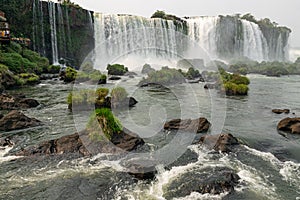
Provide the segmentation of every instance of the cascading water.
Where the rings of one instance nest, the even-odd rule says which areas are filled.
[[[208,53],[211,58],[216,59],[217,57],[217,52],[216,33],[216,29],[218,21],[218,17],[197,17],[193,18],[187,19],[188,29],[188,35],[194,40]]]
[[[267,42],[260,29],[258,25],[252,22],[245,20],[241,20],[243,29],[243,54],[244,56],[257,61],[269,60],[268,55],[268,46]]]
[[[143,17],[123,15],[122,16],[114,15],[95,14],[95,23],[94,27],[95,47],[96,62],[101,60],[103,64],[103,58],[108,58],[106,57],[115,58],[129,54],[134,54],[140,56],[145,56],[154,55],[159,57],[172,58],[180,51],[177,42],[178,38],[176,34],[176,28],[173,21],[160,19],[148,19]]]
[[[60,4],[56,4],[57,6],[58,21],[57,19],[58,26],[58,30],[57,31],[59,35],[59,38],[58,38],[60,42],[57,44],[59,44],[58,53],[59,56],[66,57],[67,48],[66,37],[65,30],[65,26],[63,14],[62,9]],[[58,59],[60,59],[59,57]]]
[[[56,21],[56,12],[55,3],[49,1],[48,4],[49,14],[50,26],[51,34],[51,38],[52,56],[52,61],[54,64],[58,64],[59,63],[58,56],[57,36]]]

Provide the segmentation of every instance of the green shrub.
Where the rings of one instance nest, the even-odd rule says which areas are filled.
[[[0,64],[0,73],[7,72],[8,71],[8,67],[6,65]]]
[[[84,89],[77,91],[73,91],[68,94],[67,98],[67,102],[69,106],[69,108],[72,104],[76,105],[87,104],[92,105],[90,104],[95,104],[99,103],[99,105],[102,105],[104,103],[105,99],[109,92],[109,89],[105,88],[98,88],[96,91],[91,89]]]
[[[152,68],[149,64],[145,64],[142,69],[141,73],[144,74],[150,74],[148,73],[152,72],[156,70]]]
[[[248,89],[247,85],[241,84],[237,84],[230,82],[228,82],[224,84],[224,88],[227,95],[247,95],[248,91]]]
[[[119,134],[123,129],[123,128],[119,120],[115,117],[110,109],[106,108],[102,108],[100,109],[96,109],[94,114],[91,116],[89,121],[87,125],[87,130],[92,131],[99,129],[99,125],[101,129],[106,137],[110,140],[114,134]],[[99,133],[98,133],[99,135],[101,134]]]
[[[169,68],[168,67],[164,67],[160,70],[149,73],[147,78],[142,80],[139,84],[139,85],[156,84],[167,85],[184,83],[185,82],[185,78],[178,70]]]
[[[39,73],[40,72],[44,71],[44,69],[47,69],[49,65],[49,60],[47,58],[39,56],[41,55],[37,53],[28,49],[24,49],[23,52],[23,57],[28,59],[31,62],[36,64],[38,68]]]
[[[110,75],[124,75],[127,71],[128,73],[128,68],[127,68],[123,65],[118,64],[114,64],[112,65],[108,64],[107,68],[109,76]]]
[[[65,71],[65,75],[64,80],[66,82],[71,82],[75,80],[77,75],[77,71],[74,69],[70,67],[67,67]]]
[[[13,71],[14,72],[18,73],[22,71],[23,61],[23,59],[21,55],[17,53],[0,53],[0,63],[4,64],[4,65],[8,66],[9,70]]]
[[[126,88],[120,87],[116,87],[112,89],[111,93],[111,97],[113,102],[121,102],[125,100],[128,96],[128,94],[126,90],[124,89]]]
[[[52,74],[58,74],[60,72],[61,68],[61,66],[57,65],[51,65],[46,68],[48,69],[44,71],[44,72]]]
[[[22,73],[18,75],[19,79],[24,80],[20,82],[24,84],[21,85],[27,84],[31,85],[36,84],[40,82],[40,80],[39,76],[35,75],[37,74],[29,73]]]

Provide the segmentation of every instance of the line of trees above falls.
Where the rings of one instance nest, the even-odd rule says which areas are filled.
[[[51,63],[65,62],[69,65],[76,66],[80,66],[86,56],[94,49],[98,59],[109,58],[115,55],[119,56],[127,52],[133,52],[137,49],[152,49],[153,53],[161,56],[159,51],[163,50],[171,55],[168,56],[184,55],[190,48],[189,44],[177,37],[179,33],[186,35],[206,50],[213,59],[219,59],[228,60],[234,58],[247,57],[250,59],[260,61],[288,61],[288,42],[291,29],[279,26],[275,23],[268,19],[256,20],[251,14],[228,16],[204,17],[185,17],[181,18],[176,16],[167,14],[162,11],[155,12],[150,18],[128,15],[112,15],[96,14],[70,2],[60,4],[56,3],[36,0],[2,0],[0,3],[0,9],[5,13],[10,25],[11,31],[13,37],[25,37],[31,40],[31,49],[37,51],[43,56],[47,57]],[[95,47],[105,39],[120,38],[120,34],[125,34],[121,41],[102,46],[100,50]],[[158,35],[155,31],[151,31],[151,29],[161,30],[162,35]],[[137,54],[148,55],[149,52],[137,52]]]

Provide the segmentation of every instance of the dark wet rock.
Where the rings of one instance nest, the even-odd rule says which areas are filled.
[[[0,115],[0,119],[4,117],[4,116],[1,112]]]
[[[106,84],[107,83],[107,79],[99,79],[98,84]]]
[[[143,139],[140,138],[137,134],[133,133],[127,129],[124,128],[122,132],[118,134],[113,134],[112,139],[111,137],[111,142],[118,147],[126,151],[131,151],[136,150],[138,146],[142,145],[145,143]]]
[[[111,143],[105,140],[101,141],[95,141],[90,138],[90,132],[85,130],[84,131],[52,140],[46,141],[34,146],[24,149],[17,153],[18,156],[48,155],[55,154],[77,154],[81,156],[89,156],[93,154],[102,153],[113,153],[120,152],[118,148],[124,151],[131,151],[135,150],[139,146],[144,144],[144,141],[140,137],[133,133],[127,130],[125,130],[118,134],[114,134],[111,140]]]
[[[80,137],[78,133],[76,133],[71,135],[62,137],[58,139],[47,141],[35,146],[30,147],[21,151],[16,155],[20,156],[24,156],[41,155],[60,154],[73,153],[78,153],[84,156],[90,155],[89,154],[89,153],[83,144]]]
[[[2,71],[0,74],[0,89],[2,93],[5,89],[13,88],[17,86],[18,86],[18,85],[15,78],[13,73],[9,71]]]
[[[128,173],[137,179],[142,180],[152,180],[154,179],[157,172],[157,171],[154,166],[150,164],[149,166],[145,166],[145,161],[143,164],[133,163],[129,164],[127,167]]]
[[[0,120],[0,131],[8,131],[22,129],[38,126],[42,125],[42,123],[38,120],[34,118],[30,118],[23,114],[22,112],[14,110],[10,112],[2,118]]]
[[[113,76],[108,78],[110,79],[108,80],[114,80],[112,81],[119,80],[122,78],[118,76]]]
[[[239,145],[239,142],[237,138],[236,138],[231,134],[222,134],[218,135],[206,135],[201,137],[198,143],[204,145],[208,148],[210,149],[214,149],[216,151],[226,152],[230,152],[232,151],[234,146]]]
[[[278,123],[277,128],[280,131],[286,132],[294,134],[300,134],[300,118],[286,118],[282,120]]]
[[[165,191],[164,197],[167,199],[171,199],[180,197],[184,197],[189,195],[193,192],[197,192],[203,194],[209,193],[215,195],[227,192],[231,194],[234,190],[234,187],[238,185],[240,177],[233,171],[231,169],[218,167],[217,168],[209,167],[211,168],[200,169],[195,171],[195,170],[185,173],[181,176],[180,176],[173,180],[166,186]]]
[[[0,139],[0,147],[11,147],[15,144],[8,138],[4,138]]]
[[[214,83],[208,83],[204,85],[204,89],[214,89],[216,86],[216,84]]]
[[[47,80],[58,79],[59,78],[59,74],[41,74],[40,76],[40,80]]]
[[[193,151],[192,151],[189,149],[187,149],[177,160],[167,166],[166,167],[167,170],[169,170],[173,167],[182,166],[188,165],[188,164],[197,162],[198,160],[198,154]]]
[[[183,119],[185,120],[178,119],[174,119],[170,121],[165,123],[164,128],[166,130],[180,130],[199,133],[206,132],[208,131],[211,125],[211,123],[205,118],[201,118],[197,119]]]
[[[24,109],[36,107],[40,105],[38,101],[33,99],[26,98],[25,95],[16,95],[14,96],[6,94],[0,94],[0,109],[7,110],[20,109]]]
[[[290,110],[288,109],[273,109],[272,112],[276,114],[284,114],[282,113],[289,114],[290,112]]]

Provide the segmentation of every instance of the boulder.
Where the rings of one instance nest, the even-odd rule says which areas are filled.
[[[206,135],[201,137],[198,143],[199,144],[205,145],[206,147],[210,149],[214,149],[215,151],[219,151],[227,153],[232,151],[233,147],[240,144],[239,143],[239,142],[237,138],[236,138],[231,134],[222,134],[218,135]]]
[[[112,81],[119,80],[122,78],[118,76],[113,76],[108,79],[110,80],[114,80]]]
[[[6,139],[0,139],[0,147],[11,147],[15,144],[8,138],[4,138]]]
[[[174,119],[164,124],[164,129],[167,130],[181,130],[190,132],[194,132],[198,133],[207,132],[209,129],[211,125],[211,123],[205,118],[199,118],[197,119],[183,119],[185,120],[179,119]]]
[[[89,153],[83,144],[80,137],[78,133],[62,137],[58,139],[46,141],[41,143],[41,144],[24,149],[17,153],[17,156],[23,156],[42,155],[59,154],[74,153],[78,153],[83,156],[85,156],[89,155]]]
[[[27,98],[26,99],[25,95],[18,95],[14,96],[6,94],[0,94],[0,109],[6,110],[23,109],[31,108],[36,107],[40,105],[38,101],[33,99]]]
[[[288,109],[273,109],[272,112],[276,114],[284,114],[282,113],[289,114],[290,112],[290,110]]]
[[[208,83],[204,85],[204,89],[215,89],[216,85],[215,83]]]
[[[22,129],[38,126],[42,125],[42,123],[38,120],[34,118],[30,118],[25,115],[21,112],[19,111],[13,110],[6,115],[0,119],[0,131],[8,131]]]
[[[121,152],[116,149],[117,147],[125,151],[131,151],[135,150],[139,146],[144,144],[144,141],[134,133],[130,133],[130,131],[124,129],[120,134],[114,134],[111,140],[111,143],[107,143],[107,140],[99,141],[94,141],[90,137],[90,133],[86,130],[56,139],[43,142],[37,145],[24,149],[17,153],[18,156],[49,155],[54,154],[71,154],[69,153],[77,154],[80,156],[89,156],[93,153],[95,154],[100,153],[110,153]],[[91,148],[87,149],[85,145],[87,145]],[[94,152],[91,152],[88,150],[92,150]]]
[[[145,143],[143,139],[140,138],[137,134],[133,133],[127,129],[123,128],[123,130],[121,133],[117,134],[113,134],[111,141],[114,145],[126,151],[131,151],[136,150],[138,146],[142,145]]]
[[[234,190],[234,187],[238,185],[240,177],[232,170],[225,167],[208,167],[210,168],[198,169],[194,170],[190,172],[187,172],[180,176],[170,181],[165,187],[164,198],[169,199],[173,199],[181,197],[185,197],[189,195],[193,192],[197,192],[203,194],[209,194],[216,195],[227,192],[231,194]]]
[[[282,131],[294,134],[300,134],[300,118],[286,118],[282,120],[278,123],[277,128],[280,131]]]

